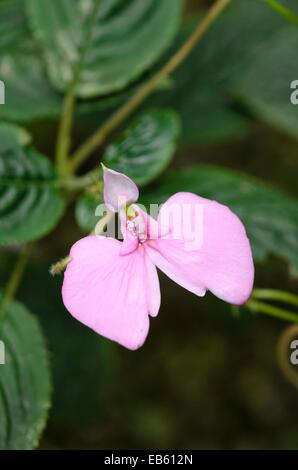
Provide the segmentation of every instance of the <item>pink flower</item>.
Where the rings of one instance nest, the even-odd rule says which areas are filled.
[[[100,334],[132,350],[138,349],[145,342],[149,329],[149,317],[158,315],[161,300],[157,267],[177,283],[198,296],[204,296],[208,290],[221,299],[232,304],[239,305],[247,302],[253,287],[254,269],[250,245],[243,225],[239,219],[228,207],[188,192],[182,192],[172,195],[162,207],[156,221],[135,204],[138,197],[138,188],[127,176],[104,168],[104,196],[106,205],[112,210],[119,211],[124,242],[109,237],[97,236],[85,237],[74,244],[70,253],[71,260],[65,272],[62,294],[65,306],[74,317]],[[124,204],[117,208],[117,195]]]

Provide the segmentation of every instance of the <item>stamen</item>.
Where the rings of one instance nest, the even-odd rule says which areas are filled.
[[[138,236],[137,229],[137,227],[136,227],[134,222],[132,221],[127,221],[127,229],[129,233],[135,236]]]

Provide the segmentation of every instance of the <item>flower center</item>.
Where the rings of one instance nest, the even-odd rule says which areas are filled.
[[[138,238],[140,243],[144,243],[147,238],[146,231],[146,224],[144,218],[139,214],[132,219],[131,218],[126,221],[126,225],[127,231],[131,236],[135,238],[136,237]]]
[[[134,222],[135,221],[129,220],[127,222],[127,230],[130,234],[134,236],[138,236],[137,227]]]

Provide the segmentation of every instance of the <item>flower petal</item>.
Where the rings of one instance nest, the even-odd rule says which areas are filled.
[[[147,293],[147,300],[148,310],[149,314],[153,317],[157,316],[160,308],[161,301],[161,297],[159,281],[157,270],[155,266],[145,252],[146,273]]]
[[[121,246],[120,253],[122,255],[126,255],[130,254],[138,248],[139,244],[139,240],[137,235],[132,233],[128,230],[128,225],[127,227],[128,220],[126,212],[126,208],[120,208],[119,213],[120,225],[123,238],[123,241]]]
[[[178,284],[193,293],[199,296],[204,296],[206,292],[206,288],[198,282],[198,279],[194,279],[190,272],[197,268],[195,261],[193,256],[186,260],[183,254],[183,244],[178,250],[178,257],[174,254],[177,249],[176,243],[171,244],[171,242],[164,244],[165,243],[150,242],[146,244],[146,253],[154,264],[156,266],[170,278]]]
[[[156,270],[151,261],[146,258],[144,249],[141,247],[129,255],[120,257],[121,242],[110,238],[91,236],[82,239],[75,243],[71,250],[70,255],[72,259],[65,272],[62,293],[65,306],[74,317],[100,334],[132,350],[139,348],[144,342],[147,336],[149,328],[149,321],[148,314],[156,314],[160,304],[160,293]]]
[[[107,168],[103,165],[104,192],[104,201],[106,206],[111,210],[115,212],[119,211],[119,205],[129,205],[137,201],[139,196],[138,186],[133,182],[130,178],[123,174]]]
[[[203,198],[191,193],[176,193],[163,206],[157,219],[163,233],[169,232],[169,236],[163,237],[148,244],[146,250],[154,263],[171,278],[192,292],[202,296],[207,289],[216,296],[230,303],[238,305],[247,302],[253,288],[254,268],[250,244],[243,225],[239,218],[227,207],[214,201]]]

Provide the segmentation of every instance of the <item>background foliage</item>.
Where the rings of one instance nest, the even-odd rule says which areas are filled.
[[[163,302],[159,318],[153,322],[149,339],[142,350],[133,354],[97,336],[70,317],[63,307],[60,294],[61,278],[53,279],[48,275],[49,265],[67,253],[72,243],[93,228],[97,220],[93,212],[101,200],[99,161],[130,176],[142,187],[143,203],[162,202],[173,192],[186,189],[229,205],[244,221],[252,243],[257,269],[256,286],[297,291],[298,246],[297,169],[298,107],[290,103],[291,82],[298,79],[298,30],[295,20],[298,10],[296,0],[279,0],[291,15],[282,15],[263,0],[234,0],[171,77],[163,79],[135,113],[79,168],[77,178],[92,171],[92,184],[80,186],[75,175],[62,176],[53,157],[61,112],[65,109],[64,93],[76,98],[72,151],[78,146],[164,64],[191,33],[211,2],[195,0],[184,3],[180,0],[0,0],[0,78],[6,85],[6,104],[0,106],[0,284],[5,288],[18,253],[25,243],[39,241],[33,247],[31,260],[15,300],[10,300],[0,312],[0,336],[7,344],[7,366],[0,366],[0,448],[33,448],[37,446],[51,406],[48,424],[39,445],[46,448],[297,448],[298,436],[297,418],[292,411],[298,404],[297,392],[283,378],[276,362],[276,346],[283,324],[277,320],[263,319],[245,311],[231,313],[230,307],[209,296],[198,300],[162,277]]]

